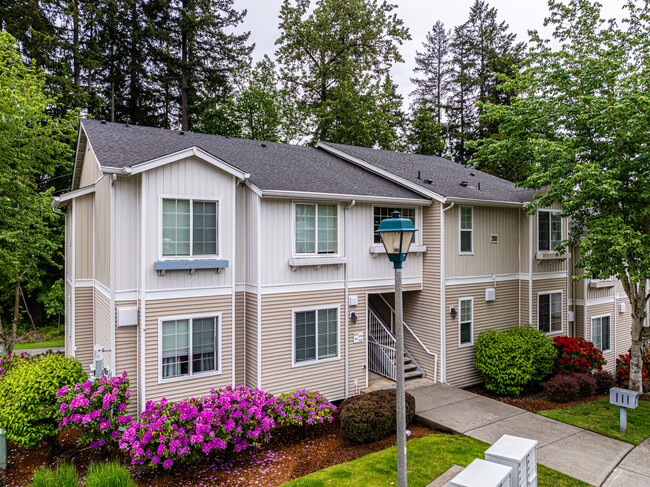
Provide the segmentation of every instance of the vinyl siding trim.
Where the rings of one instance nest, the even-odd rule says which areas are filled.
[[[306,367],[341,360],[341,331],[340,327],[341,323],[341,309],[340,304],[333,304],[327,305],[297,308],[291,308],[292,320],[291,340],[292,362],[292,368]],[[316,350],[316,359],[314,360],[300,362],[296,362],[295,336],[296,326],[296,313],[313,311],[328,310],[331,309],[337,309],[337,356],[324,359],[318,359],[318,319],[316,322],[316,340],[315,344]],[[345,338],[347,341],[347,336]]]

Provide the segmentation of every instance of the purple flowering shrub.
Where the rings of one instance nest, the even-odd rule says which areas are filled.
[[[81,434],[78,441],[82,445],[89,445],[94,448],[99,448],[112,441],[117,441],[120,435],[119,428],[131,423],[131,416],[125,412],[129,403],[129,381],[126,370],[122,375],[117,377],[108,377],[104,376],[94,381],[80,382],[73,386],[65,386],[57,391],[60,415],[59,428],[81,427]]]
[[[139,421],[132,422],[119,440],[119,448],[128,452],[134,464],[142,465],[161,466],[167,469],[177,462],[192,461],[202,455],[207,455],[216,450],[224,450],[231,447],[236,451],[241,451],[250,446],[257,445],[270,440],[270,430],[276,426],[272,414],[280,414],[280,409],[277,398],[264,391],[241,386],[233,388],[229,386],[223,389],[212,390],[210,395],[197,399],[192,398],[173,404],[164,399],[159,402],[148,401]]]
[[[281,423],[295,425],[309,425],[322,423],[325,421],[333,422],[333,413],[337,408],[329,402],[318,392],[301,389],[293,392],[280,394],[278,398],[280,409],[279,413],[274,413],[275,420]]]

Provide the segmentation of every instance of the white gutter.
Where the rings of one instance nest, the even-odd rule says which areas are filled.
[[[440,283],[441,295],[441,314],[440,318],[441,334],[441,369],[440,374],[442,383],[446,383],[446,301],[446,282],[445,251],[445,212],[453,207],[456,203],[452,202],[446,209],[442,203],[441,206],[441,260],[441,279]]]
[[[232,333],[231,340],[232,386],[235,387],[236,378],[236,374],[235,370],[236,366],[236,361],[235,357],[236,353],[236,264],[236,238],[237,228],[236,209],[237,187],[237,179],[233,177],[232,215],[232,233],[231,237],[232,253],[231,259],[232,263],[229,270],[233,276],[231,278],[232,292],[231,328]]]
[[[261,262],[262,258],[261,247],[262,241],[261,228],[262,230],[261,219],[261,198],[258,197],[256,205],[257,215],[256,228],[257,226],[257,264],[257,333],[257,345],[256,349],[257,353],[257,387],[262,390],[262,315],[261,317],[262,309],[261,285],[262,275],[261,270],[262,266]]]
[[[446,200],[448,202],[454,202],[460,204],[468,204],[481,206],[510,207],[522,207],[528,203],[526,202],[498,201],[496,200],[483,200],[479,198],[448,197]]]
[[[62,194],[53,198],[51,204],[52,209],[55,210],[67,205],[63,204],[73,199],[79,197],[96,192],[95,191],[95,184],[93,184],[82,188]]]
[[[390,203],[398,205],[407,205],[428,206],[432,204],[431,200],[415,198],[407,198],[376,196],[327,193],[311,192],[274,190],[261,190],[261,196],[267,198],[298,199],[302,199],[311,200],[315,199],[326,200],[334,200],[338,201],[343,200],[353,200],[365,202],[386,203]]]
[[[348,256],[348,223],[347,212],[356,205],[356,201],[352,200],[349,205],[344,208],[344,252],[346,259],[344,266],[344,295],[345,303],[344,307],[345,311],[345,368],[345,385],[344,390],[346,399],[349,395],[349,323],[350,319],[349,314],[349,277],[348,272],[349,262],[347,258]]]

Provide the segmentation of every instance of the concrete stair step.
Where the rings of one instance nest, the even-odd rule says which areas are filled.
[[[414,371],[406,372],[404,376],[405,380],[416,378],[423,377],[423,376],[422,372],[415,370]]]

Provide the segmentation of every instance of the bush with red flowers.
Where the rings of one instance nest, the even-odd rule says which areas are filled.
[[[587,341],[583,338],[576,338],[564,336],[554,337],[554,343],[558,353],[556,365],[558,374],[569,375],[575,373],[588,373],[594,370],[601,370],[603,365],[607,363],[603,356],[603,352],[595,348],[592,342]]]
[[[630,355],[629,354],[621,354],[616,360],[616,380],[619,385],[624,385],[629,382],[630,366]],[[644,356],[642,376],[643,375],[643,381],[650,380],[650,346]]]

